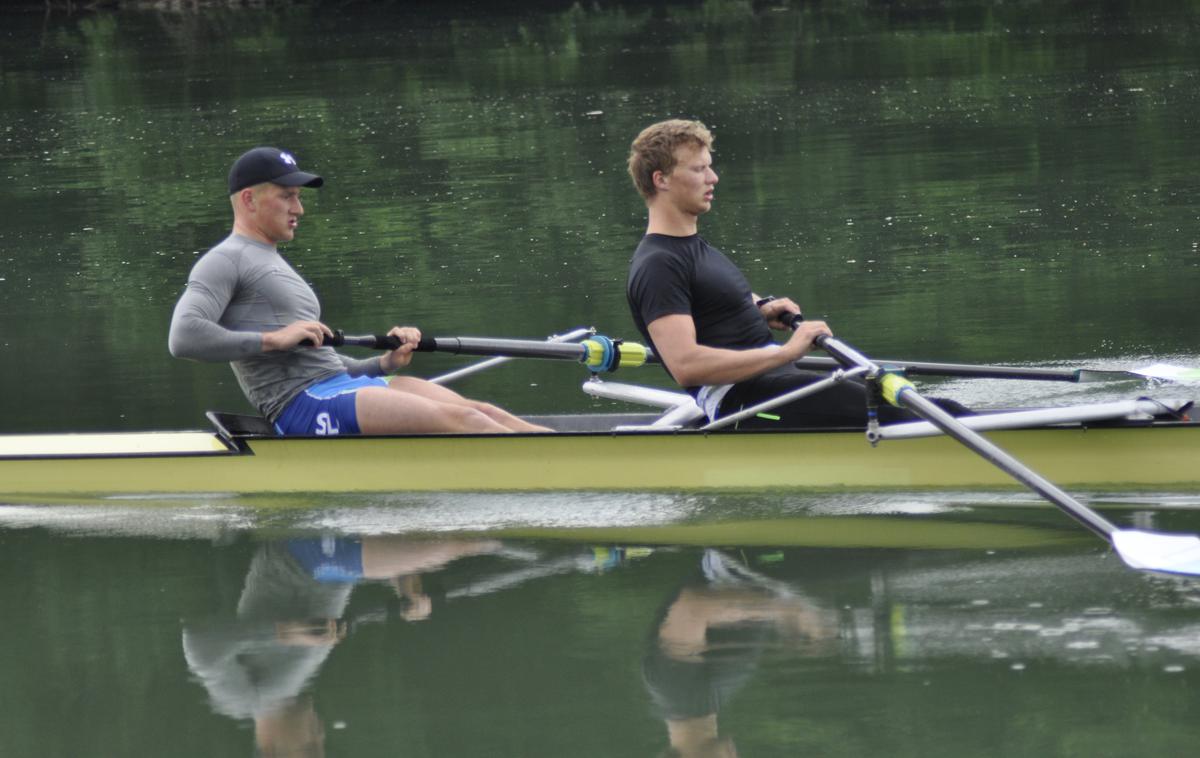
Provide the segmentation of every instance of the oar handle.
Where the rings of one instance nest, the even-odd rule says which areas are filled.
[[[359,336],[347,335],[341,330],[334,330],[333,336],[325,338],[321,346],[333,347],[352,346],[381,350],[394,350],[402,344],[400,338],[390,335],[369,335]],[[432,351],[436,349],[434,339],[423,337],[416,350]],[[308,339],[299,342],[300,346],[311,347],[315,344]]]
[[[778,320],[788,328],[794,331],[800,327],[804,320],[803,313],[785,313],[777,316]],[[817,335],[813,342],[816,347],[824,349],[824,345],[827,335]]]
[[[785,313],[778,316],[778,320],[788,328],[793,330],[797,329],[804,320],[803,313]]]

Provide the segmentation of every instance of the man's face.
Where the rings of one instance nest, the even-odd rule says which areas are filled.
[[[699,216],[711,209],[718,177],[712,167],[712,158],[708,148],[689,145],[682,145],[675,149],[676,164],[669,175],[664,176],[665,186],[658,187],[660,195],[665,194],[679,210],[692,215]]]
[[[285,187],[273,184],[266,184],[257,189],[254,196],[255,210],[254,218],[255,224],[263,237],[273,243],[287,242],[294,238],[299,218],[304,212],[300,199],[300,187]]]

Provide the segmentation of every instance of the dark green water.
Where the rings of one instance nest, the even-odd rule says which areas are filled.
[[[0,510],[5,577],[0,598],[10,610],[0,664],[4,755],[250,755],[254,745],[307,745],[293,755],[534,756],[653,756],[689,727],[716,727],[719,748],[745,755],[894,756],[1113,756],[1186,754],[1200,734],[1195,723],[1200,599],[1194,584],[1131,572],[1092,538],[1031,507],[948,507],[921,515],[836,515],[839,505],[808,503],[778,536],[791,545],[678,546],[600,541],[510,539],[494,532],[436,536],[405,531],[403,524],[439,509],[486,512],[487,497],[398,499],[363,516],[352,508],[274,511],[248,503],[9,508]],[[911,521],[920,521],[928,547],[869,547]],[[834,550],[812,535],[813,525],[841,520],[858,539]],[[1196,529],[1197,518],[1177,516],[1155,522],[1161,528]],[[571,512],[574,499],[542,495],[536,505]],[[765,503],[731,496],[722,505],[752,509]],[[338,528],[350,520],[368,523],[355,537]],[[358,554],[365,578],[347,577]],[[688,506],[659,496],[658,508]]]
[[[1198,365],[1195,293],[1200,280],[1194,136],[1200,111],[1200,4],[1189,2],[748,3],[721,0],[687,4],[542,4],[519,11],[457,2],[432,7],[325,3],[282,10],[184,13],[0,13],[0,400],[5,432],[202,427],[205,408],[246,409],[228,368],[173,361],[165,349],[169,315],[193,262],[229,229],[224,177],[232,158],[253,144],[282,144],[325,178],[286,253],[321,295],[326,323],[357,333],[413,322],[429,334],[541,337],[582,325],[633,338],[622,284],[645,214],[622,169],[629,141],[646,124],[671,116],[699,118],[715,130],[719,189],[701,231],[745,268],[757,291],[791,296],[862,350],[892,357],[1126,367],[1159,361]],[[744,756],[1112,756],[1189,754],[1195,745],[1200,597],[1192,584],[1129,572],[1096,540],[1029,498],[875,494],[858,499],[598,495],[342,498],[330,503],[113,501],[79,507],[0,506],[0,599],[7,611],[0,666],[0,756],[249,755],[269,738],[323,743],[326,755],[658,756],[670,744],[668,722],[694,716]],[[529,360],[470,378],[460,389],[524,412],[609,408],[579,393],[580,367]],[[688,544],[676,531],[645,545],[563,529],[790,518],[772,544]],[[955,383],[945,390],[974,405],[1132,396],[1147,388],[1123,382],[1096,386]],[[1147,493],[1109,514],[1120,523],[1196,532],[1196,496]],[[360,581],[318,584],[288,549],[316,551],[368,549],[378,570]],[[421,355],[413,370],[430,376],[462,361]],[[822,516],[858,538],[830,543]],[[513,530],[534,526],[559,530],[554,540]],[[661,372],[619,378],[662,385]]]
[[[930,360],[1042,361],[1196,359],[1194,301],[1200,270],[1193,191],[1200,166],[1192,141],[1199,110],[1195,3],[1107,3],[1102,9],[1067,3],[757,4],[715,1],[684,5],[543,6],[519,14],[465,3],[429,8],[299,6],[285,12],[5,15],[1,38],[0,345],[8,370],[1,375],[7,429],[33,431],[198,426],[204,409],[246,407],[227,368],[172,361],[164,349],[170,311],[197,256],[225,235],[230,223],[223,179],[234,156],[255,143],[283,144],[328,183],[306,197],[308,213],[287,253],[319,292],[327,322],[354,334],[412,322],[429,334],[541,337],[585,324],[624,338],[636,336],[622,296],[627,261],[645,223],[644,211],[622,168],[630,140],[644,125],[672,115],[702,119],[714,129],[721,185],[701,231],[745,268],[757,290],[791,296],[861,349]],[[592,407],[577,389],[578,367],[529,362],[471,380],[461,388],[524,412]],[[413,370],[426,376],[455,364],[451,358],[423,357]]]

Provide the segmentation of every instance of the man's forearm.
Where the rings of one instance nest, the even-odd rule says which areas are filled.
[[[697,345],[685,355],[672,360],[663,358],[673,378],[682,386],[694,386],[728,384],[740,382],[786,364],[791,360],[779,346],[773,345],[742,350],[709,347]]]
[[[194,316],[179,315],[172,321],[168,343],[171,354],[176,357],[202,361],[223,362],[243,359],[263,352],[261,333],[228,330],[213,322]]]

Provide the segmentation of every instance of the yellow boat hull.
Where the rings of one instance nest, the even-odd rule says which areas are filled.
[[[247,437],[232,447],[215,434],[200,432],[93,435],[33,435],[0,437],[0,498],[10,502],[22,496],[86,494],[586,490],[736,491],[778,489],[963,489],[1017,487],[1005,474],[945,436],[884,442],[872,449],[860,431],[773,432],[575,433],[544,435],[297,438]],[[1055,428],[994,432],[986,435],[1035,470],[1064,488],[1099,490],[1200,490],[1200,424],[1168,424],[1142,427]]]

